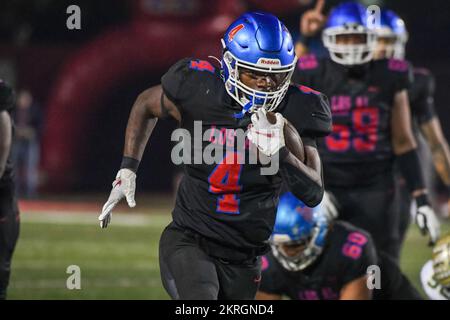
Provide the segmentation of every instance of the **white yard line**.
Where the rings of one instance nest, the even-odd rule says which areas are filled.
[[[130,288],[134,287],[141,288],[146,286],[149,287],[157,287],[161,286],[161,279],[152,279],[149,275],[148,280],[144,280],[141,278],[130,278],[126,277],[107,280],[89,279],[82,279],[81,287],[81,291],[96,288],[106,288],[117,287]],[[38,279],[29,281],[19,280],[11,281],[9,289],[56,289],[67,290],[66,285],[66,279]]]
[[[21,213],[21,222],[26,223],[39,223],[65,225],[97,225],[99,224],[97,212],[51,212],[53,213],[34,211],[31,213]],[[113,214],[111,225],[124,226],[159,226],[168,224],[171,219],[170,213],[164,214],[124,213],[118,212]]]

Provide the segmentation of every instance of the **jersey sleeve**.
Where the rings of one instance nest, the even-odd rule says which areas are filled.
[[[273,294],[283,295],[282,282],[277,271],[278,269],[273,257],[268,254],[262,257],[261,280],[259,290],[266,293]]]
[[[284,115],[293,125],[295,127],[306,144],[312,145],[317,138],[323,137],[329,134],[332,129],[332,120],[331,111],[328,99],[324,94],[305,86],[301,85],[294,86],[296,91],[290,95],[289,104]]]
[[[410,101],[412,113],[414,118],[417,119],[418,123],[421,124],[431,120],[436,114],[435,112],[434,103],[435,83],[434,78],[429,72],[425,72],[420,74],[415,74],[414,82],[419,82],[417,88],[418,91],[415,99]]]
[[[216,69],[207,61],[190,58],[184,58],[173,65],[161,78],[161,84],[165,95],[178,107],[181,113],[186,112],[186,106],[195,99],[196,94],[198,93],[204,83],[209,80],[211,75],[216,73]]]
[[[342,282],[345,284],[350,282],[367,274],[367,268],[372,265],[377,265],[378,262],[374,244],[372,239],[368,233],[361,231],[354,231],[348,234],[346,241],[342,247],[341,252],[346,261]]]
[[[3,111],[11,111],[14,106],[14,94],[12,88],[11,88],[4,82],[0,79],[0,112]]]
[[[162,76],[161,81],[162,88],[165,94],[178,108],[182,108],[183,104],[190,97],[189,86],[188,82],[190,74],[189,66],[190,58],[184,58],[176,63]]]

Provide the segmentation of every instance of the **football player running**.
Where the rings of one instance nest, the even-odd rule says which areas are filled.
[[[422,268],[420,276],[422,286],[429,299],[434,300],[450,300],[450,235],[447,235],[439,240],[433,248],[432,259],[428,261]]]
[[[333,122],[333,133],[324,139],[319,148],[324,165],[324,179],[327,189],[336,199],[340,218],[370,232],[377,248],[389,254],[394,258],[398,258],[400,247],[400,241],[398,233],[398,210],[395,195],[393,167],[394,159],[397,161],[411,193],[417,204],[416,220],[421,230],[429,233],[431,243],[439,237],[439,223],[430,205],[421,173],[415,138],[412,132],[407,90],[410,84],[409,67],[406,62],[399,60],[372,60],[373,54],[377,39],[375,33],[368,25],[368,17],[365,7],[355,2],[346,2],[334,8],[330,13],[322,35],[325,47],[329,50],[330,58],[318,59],[312,54],[300,59],[293,77],[294,82],[311,86],[323,92],[330,98]]]
[[[19,213],[15,191],[14,174],[13,164],[11,158],[11,153],[13,130],[13,123],[11,115],[14,105],[14,95],[13,91],[5,82],[0,79],[0,300],[6,299],[11,269],[11,263],[12,257],[19,234],[19,228],[20,222]]]
[[[432,73],[427,69],[414,67],[412,70],[414,77],[413,83],[408,91],[412,118],[415,124],[413,128],[415,132],[420,131],[430,149],[434,166],[442,181],[450,190],[450,153],[448,144],[444,136],[439,119],[435,111],[434,102],[434,96],[435,82]],[[397,14],[390,10],[384,9],[381,12],[379,25],[375,25],[378,41],[374,55],[374,59],[404,59],[405,53],[405,48],[408,38],[408,34],[404,22]],[[410,222],[410,218],[411,196],[403,186],[400,195],[400,222],[399,226],[400,234],[400,238],[403,240]]]
[[[184,162],[184,174],[178,190],[175,207],[172,213],[173,220],[162,233],[159,253],[161,277],[165,289],[173,299],[254,299],[260,276],[260,256],[269,250],[268,240],[273,227],[281,184],[284,180],[292,192],[310,206],[318,205],[323,195],[321,163],[316,146],[316,138],[324,136],[331,131],[331,116],[326,96],[307,88],[290,85],[291,76],[296,64],[293,42],[287,29],[275,16],[265,13],[246,13],[230,25],[222,39],[223,55],[220,69],[206,61],[189,58],[183,59],[173,65],[162,78],[160,85],[150,88],[139,95],[131,111],[127,126],[122,164],[114,182],[111,194],[99,218],[101,227],[106,228],[110,222],[112,210],[123,197],[132,208],[137,204],[134,199],[136,172],[145,147],[158,119],[175,118],[186,135],[192,151],[188,160]],[[280,169],[276,175],[261,175],[262,164],[241,163],[240,158],[248,159],[249,148],[242,152],[236,148],[237,131],[248,129],[247,137],[263,155],[273,159],[278,155]],[[292,123],[300,135],[304,146],[305,162],[300,161],[285,146],[283,131],[285,119]],[[212,144],[223,148],[223,158],[219,163],[207,164],[194,159],[199,150],[203,153]],[[209,136],[210,140],[199,143],[190,138],[197,136],[198,121],[201,121],[200,137]],[[266,116],[267,111],[277,111],[275,121],[269,122]],[[262,134],[267,139],[259,139]]]
[[[332,216],[322,204],[314,208],[310,208],[290,193],[286,193],[280,198],[274,231],[271,237],[271,250],[262,260],[262,277],[257,299],[269,299],[273,300],[285,297],[296,300],[338,300],[399,299],[421,299],[420,295],[401,272],[396,263],[387,255],[383,253],[377,254],[370,235],[366,232],[346,222],[340,221],[333,221]],[[369,280],[369,276],[374,275],[373,270],[380,273]]]

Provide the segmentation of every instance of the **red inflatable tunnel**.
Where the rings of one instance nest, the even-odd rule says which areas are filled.
[[[109,91],[123,79],[130,79],[134,74],[166,68],[182,57],[189,56],[204,58],[209,55],[220,55],[220,44],[219,40],[228,24],[233,20],[234,16],[224,14],[196,23],[166,23],[162,21],[136,22],[122,29],[113,31],[103,35],[74,54],[65,65],[49,97],[46,124],[43,140],[43,169],[47,175],[45,188],[58,191],[70,189],[77,174],[73,169],[84,149],[91,142],[85,132],[85,122],[100,108],[104,107],[103,103]]]

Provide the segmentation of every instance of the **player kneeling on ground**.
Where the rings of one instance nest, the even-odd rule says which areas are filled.
[[[329,300],[333,299],[348,300],[391,299],[420,299],[421,297],[398,268],[394,260],[384,253],[377,254],[372,239],[368,233],[346,222],[340,221],[332,221],[332,215],[323,204],[313,208],[307,207],[291,193],[286,193],[280,199],[274,231],[271,238],[271,252],[262,258],[262,277],[257,299],[280,299],[284,296],[297,300]],[[379,285],[368,278],[373,274],[372,270],[380,270]]]

